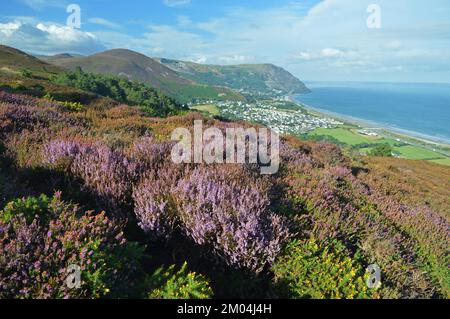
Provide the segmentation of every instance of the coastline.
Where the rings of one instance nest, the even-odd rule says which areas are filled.
[[[363,129],[375,131],[382,136],[391,137],[396,136],[400,138],[404,138],[410,141],[416,141],[431,146],[441,147],[450,150],[450,139],[447,139],[428,135],[382,124],[372,121],[341,114],[315,107],[296,100],[294,96],[288,96],[289,100],[290,101],[302,107],[308,112],[313,115],[332,118],[350,125],[353,125]],[[450,153],[445,155],[450,157]]]

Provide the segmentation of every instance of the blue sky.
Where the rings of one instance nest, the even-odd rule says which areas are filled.
[[[302,80],[315,81],[450,82],[450,0],[304,0],[132,0],[113,1],[105,0],[7,0],[0,3],[0,42],[36,54],[74,53],[89,54],[112,48],[127,48],[152,56],[174,58],[212,64],[273,63],[284,67]],[[81,29],[74,29],[66,26],[67,14],[66,9],[73,2],[81,7]],[[376,4],[380,11],[380,28],[368,28],[367,23],[370,14],[367,10],[370,4]]]

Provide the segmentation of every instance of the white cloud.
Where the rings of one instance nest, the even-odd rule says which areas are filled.
[[[46,9],[44,8],[53,7],[59,7],[63,8],[67,7],[68,3],[66,1],[56,0],[19,0],[23,3],[24,3],[35,10],[40,11]]]
[[[193,22],[192,21],[189,17],[185,16],[178,16],[177,19],[178,25],[181,27],[187,27],[192,26]]]
[[[311,53],[307,52],[299,52],[298,54],[293,57],[300,60],[310,61],[308,60],[311,60],[313,58]]]
[[[95,18],[89,18],[88,21],[90,23],[95,24],[109,28],[113,29],[117,29],[121,27],[120,25],[114,22],[110,21],[109,20],[97,17],[93,17]]]
[[[94,53],[105,48],[96,37],[91,33],[82,31],[65,26],[54,24],[46,24],[40,23],[36,25],[27,24],[19,21],[4,24],[0,24],[0,40],[3,44],[15,47],[27,51],[40,54],[53,54],[65,52],[84,54]]]
[[[11,23],[1,24],[0,25],[0,32],[6,37],[11,37],[14,32],[18,30],[21,26],[22,24],[19,22],[9,22]]]
[[[368,29],[366,23],[368,15],[366,8],[373,0],[323,0],[309,9],[302,0],[263,9],[252,9],[241,7],[225,7],[222,15],[196,20],[191,16],[179,16],[174,25],[152,25],[139,36],[132,36],[112,30],[105,30],[93,32],[108,48],[123,47],[138,51],[148,55],[190,60],[205,63],[273,63],[283,66],[302,79],[317,80],[409,80],[450,81],[450,44],[449,40],[450,26],[448,19],[450,4],[449,0],[431,0],[427,2],[420,0],[376,0],[382,11],[382,29]],[[167,6],[175,7],[190,4],[188,0],[164,0]],[[0,34],[16,32],[5,26]],[[46,30],[44,39],[50,36]]]
[[[164,0],[163,3],[167,6],[172,7],[176,7],[189,4],[191,3],[191,0]]]
[[[241,64],[245,62],[253,60],[253,58],[242,55],[234,54],[235,55],[222,56],[218,57],[218,60],[221,62],[219,63],[228,64]]]
[[[387,42],[384,47],[387,49],[397,50],[398,49],[402,48],[402,43],[400,41],[396,40],[392,40],[392,41]]]
[[[343,51],[336,49],[330,48],[326,48],[322,50],[321,53],[324,57],[342,57],[344,55]]]

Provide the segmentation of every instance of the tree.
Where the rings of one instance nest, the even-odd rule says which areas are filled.
[[[371,156],[384,157],[392,157],[393,150],[391,146],[387,143],[383,143],[385,144],[379,144],[372,149],[368,154]]]

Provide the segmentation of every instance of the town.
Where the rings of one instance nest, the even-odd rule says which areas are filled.
[[[285,135],[299,135],[304,134],[319,128],[333,128],[344,123],[331,118],[323,117],[318,117],[308,113],[306,110],[297,104],[284,100],[262,100],[251,103],[230,101],[218,102],[217,105],[221,116],[228,119],[237,120],[243,120],[254,123],[258,123],[270,128],[280,134]]]

